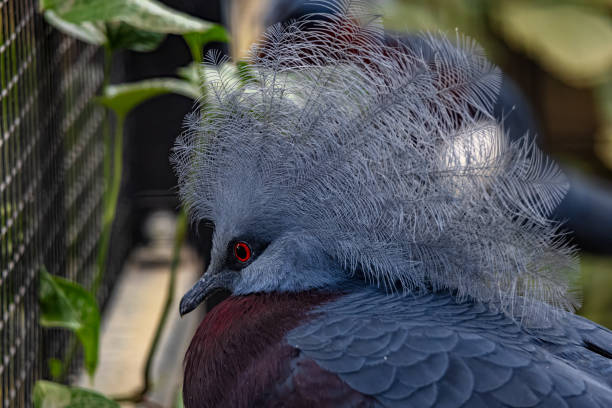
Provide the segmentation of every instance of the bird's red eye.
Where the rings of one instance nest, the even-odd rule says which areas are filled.
[[[250,248],[249,245],[244,242],[237,242],[234,246],[234,255],[238,261],[243,262],[243,263],[249,261],[251,257],[252,253]]]

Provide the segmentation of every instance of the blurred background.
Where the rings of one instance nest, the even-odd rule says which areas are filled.
[[[85,285],[90,283],[101,231],[103,178],[102,109],[92,102],[103,81],[103,52],[99,46],[87,45],[50,27],[37,12],[37,0],[0,0],[0,80],[2,109],[0,113],[0,226],[2,257],[0,264],[0,333],[2,344],[0,407],[29,406],[34,379],[53,377],[45,362],[64,355],[68,339],[64,331],[37,328],[36,265],[42,260],[52,274],[64,276]],[[581,273],[575,284],[584,301],[579,313],[612,329],[612,0],[371,0],[382,16],[388,35],[411,36],[421,31],[442,31],[453,37],[456,29],[480,42],[488,57],[502,68],[505,78],[496,113],[512,137],[519,137],[529,130],[541,147],[562,165],[571,182],[571,189],[554,216],[565,223],[570,239],[580,249]],[[123,177],[116,216],[113,226],[108,269],[96,298],[103,312],[100,365],[94,384],[97,390],[114,394],[128,394],[141,386],[139,374],[162,306],[161,292],[168,282],[179,202],[176,193],[177,181],[169,162],[169,153],[182,126],[184,116],[195,107],[192,99],[168,93],[142,103],[126,118]],[[302,0],[162,0],[167,6],[229,28],[230,43],[207,43],[206,50],[217,49],[239,61],[268,25],[322,10],[320,5]],[[172,406],[176,401],[183,351],[201,315],[178,321],[178,308],[174,305],[154,364],[155,386],[145,405]],[[158,77],[177,77],[177,69],[191,62],[190,50],[180,36],[169,34],[153,52],[120,51],[111,68],[111,83],[129,82]],[[211,226],[194,224],[182,253],[174,302],[205,269],[210,248]],[[75,363],[66,381],[87,386],[92,385]]]

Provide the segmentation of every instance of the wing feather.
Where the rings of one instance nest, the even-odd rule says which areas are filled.
[[[612,360],[588,348],[585,340],[607,347],[611,344],[612,332],[578,316],[566,314],[546,328],[530,329],[521,326],[500,312],[474,302],[458,303],[450,294],[410,295],[387,295],[375,289],[362,289],[316,309],[317,317],[312,322],[318,330],[300,327],[288,334],[286,341],[325,370],[336,375],[354,390],[371,397],[385,407],[474,407],[485,406],[524,407],[557,406],[612,407]]]

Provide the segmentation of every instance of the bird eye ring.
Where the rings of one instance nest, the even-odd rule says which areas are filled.
[[[236,242],[234,245],[234,255],[237,260],[243,263],[244,263],[248,262],[251,258],[252,254],[252,252],[248,244],[244,242]]]

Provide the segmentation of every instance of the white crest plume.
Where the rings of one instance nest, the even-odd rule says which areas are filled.
[[[409,43],[385,40],[379,19],[371,15],[366,2],[347,1],[335,6],[325,2],[330,11],[313,21],[304,19],[269,28],[263,41],[252,48],[250,71],[238,81],[219,67],[215,78],[209,79],[202,110],[190,118],[190,129],[178,139],[173,158],[179,176],[181,196],[195,219],[251,223],[262,235],[273,237],[291,229],[314,237],[350,276],[359,277],[390,290],[452,290],[460,300],[469,297],[496,305],[511,316],[534,318],[548,310],[573,308],[574,302],[568,291],[568,276],[576,267],[574,251],[563,244],[557,225],[548,218],[568,187],[559,169],[526,137],[511,143],[491,114],[501,82],[500,71],[488,62],[476,44],[458,35],[455,43],[441,35],[423,35]]]

